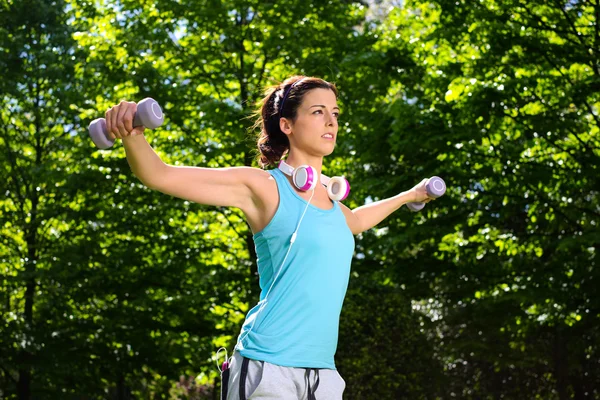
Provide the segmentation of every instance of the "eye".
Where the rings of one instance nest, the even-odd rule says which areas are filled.
[[[322,110],[317,110],[313,112],[313,114],[322,113]]]
[[[333,114],[336,119],[338,119],[340,114],[339,112],[334,112]]]

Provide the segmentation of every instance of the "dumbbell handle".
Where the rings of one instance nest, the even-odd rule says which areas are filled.
[[[429,196],[433,198],[438,198],[445,194],[446,188],[445,183],[442,178],[436,176],[432,176],[426,184],[426,190]],[[407,207],[413,212],[417,212],[424,208],[425,203],[417,202],[410,202],[412,203],[407,203]]]
[[[164,121],[164,115],[160,106],[153,98],[146,98],[138,103],[136,113],[134,114],[133,127],[143,126],[149,129],[154,129],[161,126]],[[91,122],[89,126],[89,134],[96,146],[100,149],[108,149],[114,144],[115,140],[109,137],[109,134],[106,126],[106,122],[104,118],[98,118]]]

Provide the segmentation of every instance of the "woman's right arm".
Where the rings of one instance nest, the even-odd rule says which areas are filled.
[[[215,168],[185,167],[172,166],[164,163],[143,136],[144,127],[133,127],[133,120],[137,107],[136,103],[123,101],[119,104],[108,109],[105,116],[109,137],[122,139],[125,149],[128,162],[133,172],[143,184],[150,188],[172,196],[192,201],[201,204],[217,206],[230,206],[239,208],[246,212],[254,211],[258,202],[256,196],[257,190],[251,190],[261,178],[264,171],[249,167]]]
[[[256,179],[261,170],[249,167],[211,168],[176,166],[165,164],[148,143],[143,135],[136,135],[122,138],[125,148],[128,162],[133,172],[144,185],[151,189],[176,197],[206,205],[235,207],[246,210],[256,203],[251,186],[251,182]]]

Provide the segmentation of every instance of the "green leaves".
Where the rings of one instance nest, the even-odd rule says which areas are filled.
[[[596,245],[587,247],[585,239],[597,229],[586,229],[589,219],[596,221],[598,174],[597,136],[588,134],[598,130],[597,110],[590,106],[598,103],[597,92],[581,88],[597,74],[597,62],[586,54],[588,28],[577,28],[594,17],[593,9],[580,4],[510,3],[480,2],[458,7],[452,2],[439,1],[432,4],[411,1],[402,12],[390,13],[382,30],[390,33],[393,26],[397,41],[385,40],[385,46],[411,50],[408,55],[416,66],[396,78],[389,92],[402,94],[385,102],[390,131],[377,137],[368,149],[374,152],[389,146],[391,154],[402,154],[402,167],[379,157],[379,169],[403,176],[381,182],[387,196],[412,186],[423,176],[440,175],[448,182],[448,195],[427,206],[425,215],[400,214],[389,225],[389,235],[362,243],[365,248],[376,247],[387,249],[375,258],[393,266],[400,259],[411,267],[388,271],[399,282],[407,283],[416,296],[428,296],[446,306],[444,319],[439,322],[456,341],[444,342],[453,360],[475,347],[473,336],[462,334],[464,325],[499,324],[505,335],[527,341],[545,335],[545,325],[553,326],[572,339],[583,332],[598,339],[588,325],[575,326],[581,309],[588,309],[591,300],[585,292],[584,283],[597,278],[592,271],[579,280],[563,271],[587,271],[595,262]],[[486,366],[511,351],[491,344],[482,345],[488,349],[468,362],[472,366],[456,372],[463,377],[483,376]],[[560,350],[548,351],[544,341],[526,345],[531,356],[525,363],[541,368],[568,357]],[[467,397],[504,392],[499,388],[482,390],[480,382],[460,391]],[[577,385],[577,377],[548,367],[549,376],[559,376],[563,385]],[[549,301],[543,320],[523,313],[534,306],[544,304]],[[571,363],[583,355],[582,349],[573,344]],[[520,385],[521,397],[532,397],[537,393]],[[483,337],[494,338],[493,330],[485,329]],[[524,348],[513,340],[508,349]]]
[[[390,9],[386,3],[214,1],[99,2],[71,0],[60,3],[0,1],[0,165],[4,178],[0,184],[0,296],[6,328],[0,331],[1,357],[0,391],[14,397],[51,398],[81,395],[97,396],[176,397],[211,396],[215,389],[214,353],[219,346],[232,348],[247,310],[258,298],[255,254],[250,232],[240,211],[201,206],[149,191],[132,175],[119,142],[110,151],[96,151],[87,134],[87,125],[121,100],[138,101],[149,95],[159,101],[167,116],[164,127],[145,134],[161,158],[169,164],[211,166],[253,165],[255,142],[251,115],[264,87],[294,74],[317,75],[338,84],[342,109],[338,146],[323,167],[328,175],[343,174],[353,183],[347,206],[354,207],[407,190],[426,176],[443,176],[449,192],[417,214],[401,209],[373,230],[358,236],[351,288],[343,314],[338,361],[350,398],[410,398],[458,397],[567,398],[597,391],[598,317],[596,257],[598,252],[599,76],[597,37],[598,6],[593,3],[410,1]]]
[[[254,122],[249,117],[265,85],[298,72],[333,79],[342,75],[338,61],[361,52],[355,30],[366,10],[354,3],[191,2],[180,4],[161,0],[152,4],[136,1],[90,3],[76,0],[49,4],[33,1],[2,5],[0,19],[0,67],[5,79],[0,84],[0,165],[6,178],[0,186],[7,198],[0,200],[2,238],[0,256],[2,311],[8,326],[0,335],[5,351],[0,357],[5,369],[0,380],[2,393],[23,398],[54,398],[81,394],[147,397],[151,392],[175,395],[192,384],[179,376],[197,376],[202,372],[203,395],[215,392],[214,354],[219,345],[232,348],[247,310],[258,298],[256,263],[251,235],[240,211],[201,207],[148,190],[132,175],[119,142],[109,151],[96,151],[88,138],[87,125],[121,100],[138,101],[149,95],[158,100],[168,117],[163,128],[146,134],[159,156],[170,164],[221,167],[252,164],[255,142],[248,130]]]

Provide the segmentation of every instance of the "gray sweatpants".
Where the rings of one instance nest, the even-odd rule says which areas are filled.
[[[236,351],[230,360],[227,385],[223,382],[223,388],[227,387],[227,393],[222,393],[222,400],[264,400],[268,399],[299,400],[341,400],[346,385],[344,380],[336,370],[326,369],[284,367],[261,361],[246,359],[246,368],[242,369],[244,357]]]

